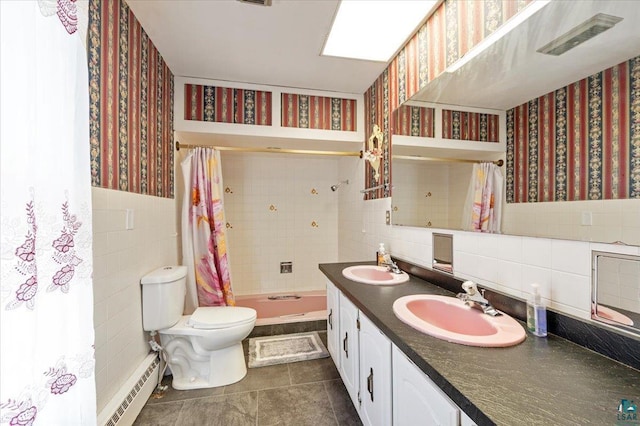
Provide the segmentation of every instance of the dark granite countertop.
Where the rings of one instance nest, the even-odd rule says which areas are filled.
[[[392,286],[377,286],[358,283],[343,277],[342,270],[348,266],[373,262],[319,264],[321,271],[400,349],[424,372],[478,425],[587,425],[631,425],[640,423],[618,422],[617,409],[622,399],[633,400],[640,406],[640,371],[618,362],[552,334],[545,338],[538,338],[528,333],[525,342],[509,348],[480,348],[451,343],[420,333],[399,320],[392,311],[392,304],[399,297],[412,294],[433,294],[454,295],[449,291],[412,275],[408,283]]]

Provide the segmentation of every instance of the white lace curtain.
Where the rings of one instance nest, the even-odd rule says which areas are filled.
[[[92,236],[89,137],[89,110],[86,48],[87,2],[68,0],[25,0],[21,1],[0,1],[1,157],[1,224],[0,383],[0,424],[21,425],[91,425],[96,423],[92,277]]]

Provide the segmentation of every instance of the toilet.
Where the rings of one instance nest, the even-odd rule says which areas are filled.
[[[192,315],[182,315],[186,292],[187,266],[168,266],[157,269],[141,278],[143,314],[143,327],[145,331],[158,332],[167,362],[173,374],[172,384],[175,389],[184,390],[224,386],[241,380],[247,372],[242,344],[242,340],[248,336],[254,327],[257,315],[254,309],[242,307],[198,307]]]

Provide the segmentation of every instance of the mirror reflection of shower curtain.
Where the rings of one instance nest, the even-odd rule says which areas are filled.
[[[229,266],[226,245],[225,224],[223,201],[222,177],[219,151],[198,147],[191,151],[182,163],[182,169],[185,185],[185,189],[182,213],[182,231],[183,263],[188,267],[187,284],[187,295],[185,305],[185,313],[190,314],[199,306],[216,306],[235,305],[231,284]]]
[[[501,233],[501,213],[503,201],[503,177],[499,168],[495,164],[487,162],[474,164],[471,180],[464,207],[462,223],[462,229],[466,230],[493,233]]]

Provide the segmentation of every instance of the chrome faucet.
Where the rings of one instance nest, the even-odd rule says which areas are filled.
[[[387,271],[397,274],[402,274],[402,271],[394,261],[390,259],[389,259],[383,263],[381,263],[381,266],[387,266]]]
[[[456,297],[464,301],[466,305],[480,309],[486,314],[493,316],[500,316],[502,314],[494,308],[484,296],[484,290],[479,290],[474,282],[470,281],[466,281],[462,284],[462,288],[466,293],[458,293]]]

